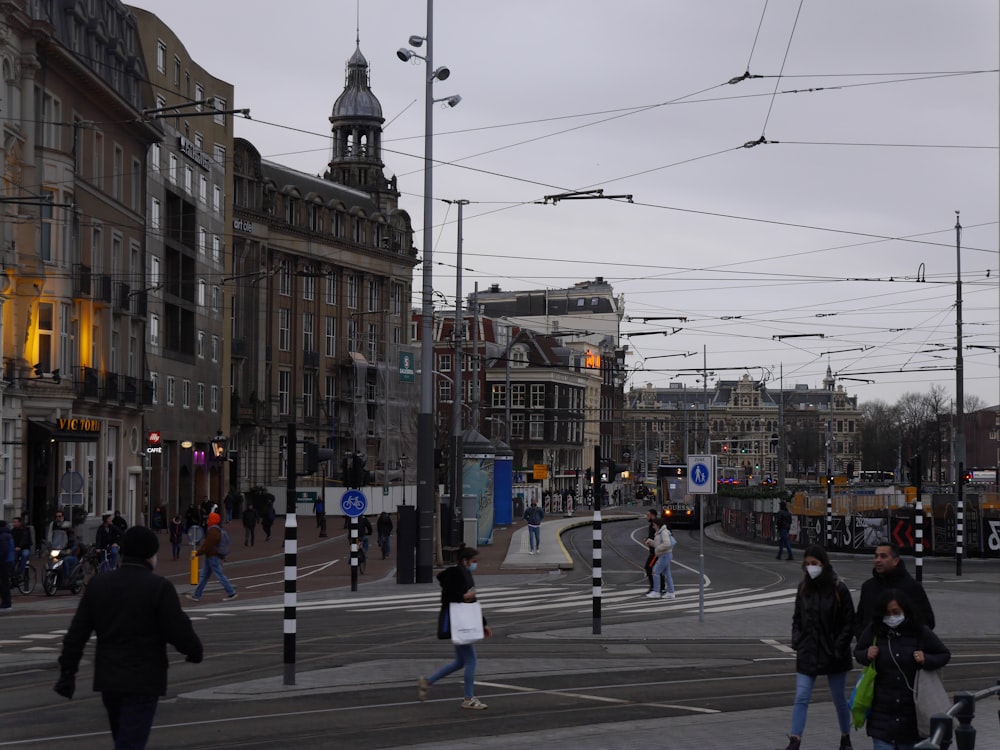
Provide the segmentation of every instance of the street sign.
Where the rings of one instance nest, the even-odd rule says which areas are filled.
[[[533,479],[536,481],[540,480],[544,480],[548,478],[548,464],[533,464]]]
[[[687,463],[688,489],[688,494],[716,494],[716,464],[714,455],[689,455]]]
[[[344,514],[350,517],[358,517],[364,514],[367,508],[368,502],[364,493],[359,490],[349,489],[343,495],[341,499],[341,507]]]
[[[415,371],[413,365],[413,355],[408,352],[399,352],[399,365],[398,369],[400,382],[411,383],[415,382]]]

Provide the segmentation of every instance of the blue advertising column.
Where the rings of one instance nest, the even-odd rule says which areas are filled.
[[[477,546],[492,543],[494,522],[493,469],[495,452],[492,443],[477,431],[470,428],[463,433],[463,495],[462,499],[463,541],[468,546]]]
[[[497,526],[510,526],[513,521],[513,453],[505,442],[499,441],[495,448],[493,490],[495,514],[494,520]]]

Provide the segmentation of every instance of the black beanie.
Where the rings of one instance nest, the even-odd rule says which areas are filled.
[[[120,546],[123,555],[132,560],[146,560],[152,557],[159,551],[159,541],[157,535],[151,530],[145,527],[133,526],[124,532]]]

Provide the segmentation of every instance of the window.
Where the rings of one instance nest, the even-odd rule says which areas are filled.
[[[166,70],[167,48],[165,43],[161,40],[157,40],[156,47],[156,68],[159,73],[165,74]]]
[[[159,144],[153,144],[151,148],[149,162],[150,170],[154,173],[159,173],[161,168],[161,148]]]
[[[212,310],[217,313],[220,312],[222,304],[222,294],[221,289],[218,285],[214,285],[211,290],[212,294]]]
[[[357,321],[353,318],[349,318],[348,322],[347,341],[348,351],[353,352],[359,351],[358,332],[358,328]]]
[[[219,97],[215,97],[214,104],[214,109],[218,111],[214,118],[214,122],[221,125],[225,125],[225,114],[223,113],[227,105],[226,99]]]
[[[207,230],[203,227],[199,227],[199,234],[198,245],[200,255],[205,255],[207,250]]]
[[[189,379],[184,379],[182,382],[182,408],[190,408],[191,398],[191,383]]]
[[[150,315],[149,327],[150,343],[155,346],[159,346],[160,325],[159,315],[155,314]]]
[[[438,357],[438,372],[450,372],[452,369],[452,354],[440,354]]]
[[[210,402],[210,411],[213,413],[217,413],[219,410],[219,387],[215,385],[211,385]]]
[[[494,384],[492,387],[492,399],[491,403],[493,407],[504,407],[506,404],[506,386],[502,384]]]
[[[545,388],[544,384],[531,384],[531,408],[545,408]]]
[[[292,281],[291,272],[288,261],[282,261],[279,272],[279,294],[283,296],[291,296]]]
[[[544,440],[544,415],[532,413],[529,418],[529,440]]]
[[[177,180],[177,176],[178,160],[175,154],[172,153],[168,155],[168,178],[172,183],[176,184]]]
[[[452,402],[452,382],[443,378],[438,378],[438,402]]]
[[[59,306],[60,313],[59,320],[59,347],[57,363],[60,368],[65,372],[70,370],[76,363],[73,358],[74,351],[71,347],[72,340],[71,335],[71,329],[75,335],[76,323],[71,321],[71,315],[72,305],[64,303]]]
[[[202,111],[202,106],[201,102],[205,100],[205,94],[203,85],[196,83],[195,86],[195,93],[194,98],[197,103],[196,103],[195,107],[196,111]]]
[[[94,131],[94,138],[93,176],[93,183],[100,188],[103,178],[103,152],[104,141],[103,134],[98,131]]]
[[[150,375],[151,397],[151,401],[153,405],[159,404],[159,377],[157,372],[151,372]]]
[[[378,359],[378,324],[368,324],[368,358],[370,362],[376,362]]]
[[[204,331],[199,330],[197,333],[196,354],[199,359],[204,359],[205,355],[205,335]]]
[[[326,316],[325,321],[325,357],[336,357],[336,318],[330,316]]]
[[[315,299],[315,294],[316,280],[313,267],[307,265],[303,269],[303,299],[306,300],[311,301]]]
[[[196,148],[203,151],[204,145],[204,137],[201,133],[196,131],[194,135],[194,143]]]
[[[326,304],[331,305],[337,305],[337,278],[335,274],[331,273],[326,275],[326,291],[325,296]]]
[[[511,416],[511,435],[512,439],[524,439],[524,413],[513,413]]]
[[[200,279],[198,283],[198,296],[197,301],[199,306],[204,307],[206,304],[206,293],[207,287],[206,283],[204,279]]]
[[[42,99],[43,144],[46,148],[61,149],[62,118],[61,111],[61,102],[46,91]]]
[[[287,308],[279,308],[278,333],[278,347],[279,351],[290,351],[290,310]]]
[[[379,285],[378,281],[373,279],[368,282],[368,312],[375,312],[379,311]]]
[[[221,249],[221,240],[219,236],[215,235],[212,242],[212,260],[215,262],[220,262],[222,250]]]
[[[207,204],[208,196],[208,180],[206,176],[202,175],[199,178],[199,199],[203,204]]]
[[[390,312],[394,315],[398,315],[402,314],[403,304],[403,286],[400,284],[392,283],[390,289]]]
[[[303,350],[307,352],[315,351],[314,342],[314,317],[313,313],[304,313],[302,317],[303,327]]]
[[[218,165],[224,168],[226,164],[226,147],[220,144],[215,144],[213,150],[213,157]]]
[[[220,212],[221,208],[221,200],[222,192],[220,186],[213,186],[213,209],[216,213]]]
[[[525,404],[525,384],[511,384],[511,407],[524,408]]]
[[[181,61],[176,55],[174,58],[174,64],[173,81],[174,85],[179,87],[181,80]]]
[[[515,346],[510,351],[510,366],[513,368],[524,368],[528,366],[527,353],[526,349],[522,346]]]
[[[130,207],[134,210],[138,210],[141,200],[143,180],[143,175],[141,162],[137,159],[133,159],[130,180]]]
[[[313,417],[315,412],[314,389],[315,377],[310,373],[303,374],[303,388],[302,395],[303,417]]]
[[[38,352],[37,362],[42,372],[47,373],[53,369],[52,360],[52,349],[54,329],[54,308],[52,303],[45,303],[39,302],[37,306]]]
[[[196,394],[197,392],[197,399],[196,403],[198,411],[204,411],[205,407],[205,384],[200,382],[197,385]]]
[[[185,166],[184,171],[184,189],[189,195],[193,195],[193,170],[189,167]]]
[[[54,191],[47,189],[43,189],[43,196],[45,200],[40,207],[41,224],[39,235],[39,253],[42,261],[51,262],[54,258],[54,246],[58,233],[58,228],[55,222],[53,205],[56,199],[56,195]]]
[[[113,149],[112,193],[112,197],[117,200],[122,200],[123,196],[124,164],[124,152],[120,146],[115,145]]]
[[[278,444],[278,473],[279,477],[283,478],[287,476],[287,437],[284,435],[279,435]]]
[[[290,406],[290,392],[291,372],[287,370],[280,370],[278,374],[278,389],[279,415],[288,415]]]
[[[173,406],[175,403],[175,378],[172,376],[167,376],[167,390],[166,401],[167,405]]]
[[[149,282],[150,286],[157,286],[160,282],[160,259],[155,256],[150,256],[150,267]]]
[[[211,362],[218,362],[220,354],[220,338],[214,334],[211,339]]]
[[[350,309],[358,309],[358,302],[360,282],[359,277],[355,275],[350,275],[347,277],[348,285],[348,294],[347,307]]]

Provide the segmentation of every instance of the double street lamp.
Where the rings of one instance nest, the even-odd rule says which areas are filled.
[[[417,429],[418,450],[417,463],[417,526],[416,583],[430,583],[433,579],[434,468],[433,363],[433,289],[432,266],[433,225],[433,105],[438,100],[454,108],[462,99],[456,95],[439,100],[433,98],[433,84],[435,80],[445,81],[451,74],[447,67],[434,68],[432,39],[433,21],[433,0],[427,0],[427,19],[425,36],[414,35],[409,37],[409,45],[418,48],[426,44],[426,55],[421,55],[405,47],[397,51],[397,57],[405,63],[417,57],[426,63],[425,97],[423,232],[421,350],[422,365],[420,406]]]

